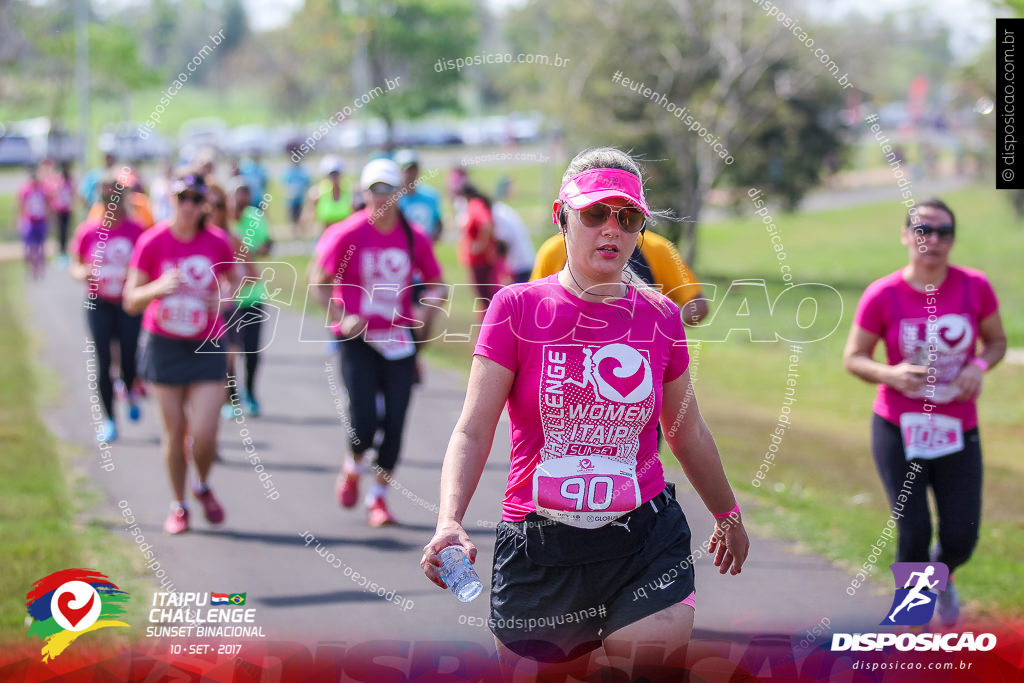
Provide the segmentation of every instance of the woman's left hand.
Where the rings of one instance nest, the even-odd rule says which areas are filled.
[[[971,400],[981,389],[984,372],[979,366],[972,363],[969,363],[962,367],[959,373],[953,381],[953,386],[959,391],[953,400],[961,402]]]
[[[715,528],[708,545],[708,553],[715,553],[714,565],[719,568],[720,574],[724,574],[728,571],[734,575],[741,573],[742,566],[746,559],[749,547],[749,540],[741,520],[738,515],[732,517],[716,520]]]

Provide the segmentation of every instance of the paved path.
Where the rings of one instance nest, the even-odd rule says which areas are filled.
[[[337,362],[320,341],[298,342],[299,314],[286,310],[264,360],[260,381],[263,415],[244,424],[280,497],[268,500],[243,447],[240,424],[223,421],[219,436],[224,462],[216,466],[211,482],[228,511],[225,525],[213,529],[200,518],[191,533],[172,538],[160,532],[170,496],[158,449],[158,422],[153,406],[147,403],[141,424],[120,423],[122,438],[113,446],[113,471],[104,471],[92,434],[86,378],[85,330],[80,287],[66,273],[51,271],[44,283],[25,287],[39,359],[53,370],[61,385],[61,402],[46,413],[49,426],[60,439],[81,445],[92,455],[85,471],[104,497],[94,514],[119,521],[119,501],[130,508],[176,591],[247,592],[259,622],[270,637],[304,641],[391,638],[477,642],[492,647],[487,630],[459,623],[460,616],[486,618],[486,598],[464,605],[424,580],[417,565],[421,546],[430,538],[437,516],[425,507],[437,503],[439,474],[444,451],[464,396],[464,377],[430,367],[414,399],[398,481],[409,493],[391,491],[390,500],[401,527],[379,530],[367,528],[363,510],[340,510],[331,491],[344,446],[344,415],[335,405]],[[818,556],[797,553],[786,543],[754,537],[750,560],[739,577],[720,577],[707,560],[697,562],[697,638],[728,638],[745,635],[801,633],[827,616],[834,629],[877,624],[890,599],[884,593],[845,595],[850,576]],[[493,524],[499,517],[507,465],[508,429],[503,417],[481,484],[466,516],[466,526],[481,550],[478,565],[487,590],[493,549]],[[312,534],[346,565],[415,603],[407,612],[366,591],[303,544],[302,533]],[[677,470],[673,471],[696,539],[705,539],[710,531],[709,517]],[[113,531],[131,545],[127,530],[115,522]]]

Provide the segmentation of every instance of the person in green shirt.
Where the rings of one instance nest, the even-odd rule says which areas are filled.
[[[322,180],[310,188],[307,194],[307,209],[304,216],[304,221],[318,223],[320,230],[314,235],[317,239],[327,227],[343,220],[353,213],[353,194],[342,184],[343,172],[342,160],[334,155],[327,155],[321,160],[320,169]]]
[[[244,391],[241,401],[248,413],[253,416],[260,415],[260,406],[256,397],[255,382],[260,356],[260,334],[263,322],[270,317],[264,306],[263,302],[271,297],[267,288],[267,279],[272,277],[273,269],[260,267],[259,262],[269,255],[272,244],[269,229],[262,206],[251,206],[251,190],[243,178],[236,178],[231,184],[231,211],[235,224],[232,231],[240,243],[236,254],[248,262],[246,272],[232,298],[235,303],[235,309],[230,315],[226,324],[228,348],[228,377],[235,377],[235,358],[240,351],[245,357],[245,374]],[[230,384],[229,404],[225,404],[225,413],[239,403],[236,383]]]

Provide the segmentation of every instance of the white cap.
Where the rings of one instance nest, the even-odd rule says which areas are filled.
[[[341,173],[343,170],[343,165],[341,159],[334,155],[330,154],[323,157],[320,163],[319,170],[322,175],[327,175],[333,172]]]
[[[394,156],[395,162],[403,169],[414,164],[418,165],[419,161],[416,151],[412,149],[401,149],[396,152]]]
[[[369,189],[374,183],[384,183],[397,188],[402,185],[401,174],[398,165],[393,161],[389,159],[380,158],[372,160],[366,164],[362,172],[360,186],[363,189]]]

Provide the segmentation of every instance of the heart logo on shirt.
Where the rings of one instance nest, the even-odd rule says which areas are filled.
[[[653,389],[650,365],[646,358],[635,349],[625,344],[612,344],[602,348],[592,355],[595,366],[595,378],[600,395],[607,400],[626,403],[634,403],[642,401],[648,397]]]
[[[965,350],[970,344],[973,338],[969,321],[965,316],[958,314],[948,314],[940,317],[936,322],[937,336],[944,346],[939,347],[949,352],[957,352]]]
[[[634,370],[633,374],[623,374],[629,372],[617,358],[605,358],[599,366],[599,373],[604,380],[622,396],[627,396],[643,382],[646,370],[641,365]]]
[[[180,267],[184,277],[185,284],[194,289],[207,289],[213,282],[212,263],[206,256],[200,255],[194,255],[188,257],[182,261]]]
[[[966,331],[961,331],[953,340],[949,336],[949,328],[943,328],[940,332],[940,336],[945,343],[950,347],[954,347],[958,345],[960,341],[962,341],[966,334]]]

